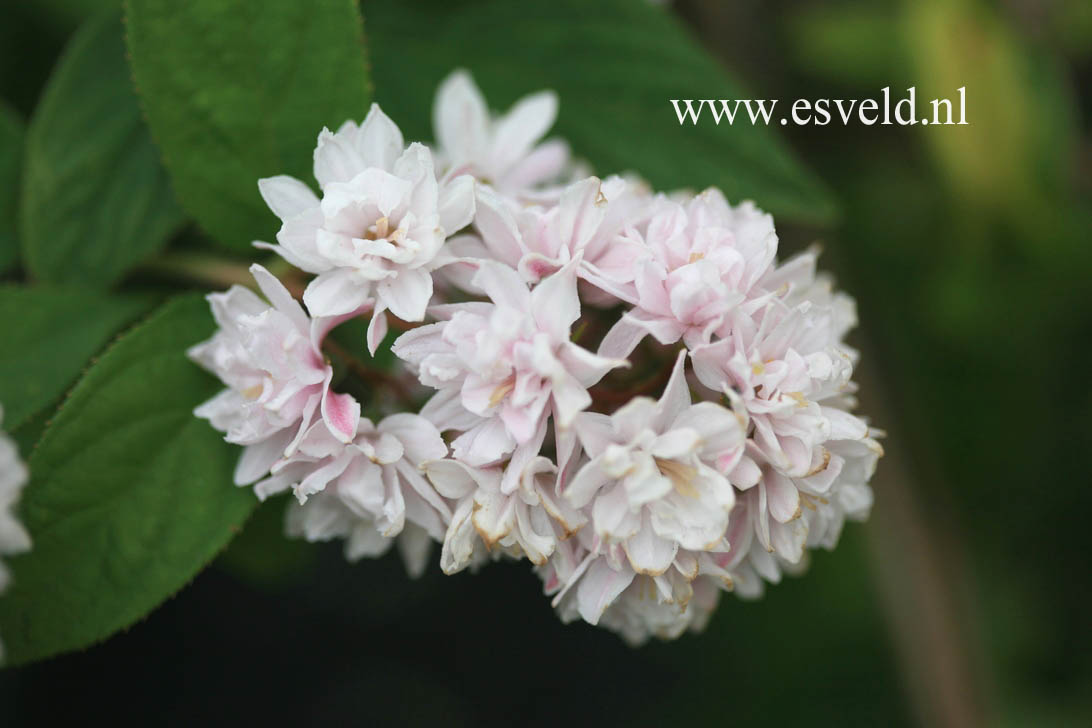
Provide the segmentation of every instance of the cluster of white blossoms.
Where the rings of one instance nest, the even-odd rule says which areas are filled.
[[[856,353],[841,341],[855,322],[854,303],[817,272],[814,250],[779,264],[773,220],[748,201],[733,208],[716,188],[697,194],[657,194],[636,177],[583,177],[564,142],[542,139],[557,115],[557,97],[546,91],[520,100],[506,115],[493,115],[468,74],[458,70],[440,86],[434,112],[436,145],[406,144],[398,127],[374,104],[364,121],[321,132],[313,159],[319,192],[286,175],[259,181],[261,194],[282,223],[275,245],[259,243],[310,275],[300,303],[263,267],[251,268],[266,301],[242,286],[209,297],[220,330],[189,353],[229,387],[195,412],[244,448],[235,482],[253,486],[259,498],[291,490],[287,531],[312,541],[344,539],[347,558],[381,555],[396,541],[412,575],[423,571],[437,541],[442,571],[449,574],[505,556],[533,563],[562,619],[603,624],[636,644],[652,636],[671,638],[705,623],[724,589],[749,597],[805,566],[808,549],[834,547],[845,519],[865,519],[873,500],[868,482],[882,451],[866,421],[852,414]],[[410,387],[399,412],[382,411],[389,395],[362,402],[340,392],[323,344],[333,327],[360,316],[369,320],[358,363],[378,372],[359,387],[401,376]],[[369,363],[391,328],[401,332],[391,345],[402,372],[382,375]]]
[[[30,536],[15,515],[15,509],[22,491],[28,480],[28,471],[20,458],[16,445],[4,432],[0,431],[0,555],[8,555],[28,551],[31,546]],[[10,575],[3,563],[0,561],[0,593],[5,591],[10,581]],[[0,661],[3,661],[3,646],[0,642]],[[3,421],[3,409],[0,405],[0,426]]]

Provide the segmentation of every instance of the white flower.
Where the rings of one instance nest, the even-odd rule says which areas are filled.
[[[15,444],[6,434],[0,431],[0,555],[8,555],[28,551],[31,547],[31,538],[15,514],[15,507],[28,480],[28,473],[26,467],[21,460]],[[4,564],[0,560],[0,593],[5,590],[10,580],[10,576]],[[3,645],[0,643],[0,662],[3,658]],[[3,409],[0,405],[0,425],[3,419]]]
[[[445,177],[449,178],[468,173],[505,194],[518,194],[559,178],[569,162],[569,149],[565,142],[558,140],[537,144],[556,119],[558,104],[556,95],[551,91],[541,91],[517,101],[506,115],[492,117],[485,100],[468,72],[456,69],[438,88],[433,110],[433,122],[437,145],[437,155],[443,162]]]
[[[517,558],[526,558],[534,564],[542,566],[553,553],[559,541],[569,537],[585,524],[587,518],[556,497],[556,466],[546,457],[535,457],[519,475],[519,489],[507,494],[501,488],[503,471],[500,467],[474,468],[453,459],[437,460],[424,465],[426,475],[442,495],[456,503],[444,543],[440,565],[445,573],[456,573],[477,560],[483,552],[491,552],[499,547],[504,553]]]
[[[462,267],[470,267],[473,260],[498,260],[519,271],[524,280],[535,282],[579,258],[576,275],[605,294],[606,298],[597,302],[634,301],[634,263],[648,255],[643,243],[633,229],[643,218],[651,200],[643,183],[612,176],[604,181],[590,177],[565,186],[556,204],[527,206],[484,187],[477,189],[477,208],[474,225],[481,237],[464,236],[452,241],[451,253],[460,259],[448,272],[453,275]],[[455,278],[465,288],[467,280]]]
[[[435,149],[405,143],[399,128],[374,105],[363,122],[321,132],[313,161],[320,194],[286,175],[259,181],[260,194],[282,222],[273,251],[314,277],[302,297],[313,320],[263,268],[252,269],[271,306],[242,287],[209,297],[221,331],[189,353],[229,386],[196,412],[246,448],[235,477],[262,497],[292,489],[286,530],[311,541],[344,538],[347,558],[381,555],[397,540],[411,575],[422,573],[433,541],[442,542],[440,566],[447,575],[506,557],[531,561],[561,618],[601,625],[637,645],[653,637],[670,639],[705,626],[723,589],[752,599],[770,583],[807,569],[809,549],[835,547],[845,521],[866,519],[873,500],[869,482],[882,450],[866,420],[854,415],[852,371],[859,355],[842,340],[856,322],[854,302],[817,271],[814,249],[778,265],[774,221],[748,201],[732,207],[720,191],[658,195],[638,178],[578,176],[563,141],[541,141],[556,119],[558,99],[548,90],[522,99],[504,115],[493,115],[467,71],[454,71],[439,88],[434,104]],[[352,397],[330,392],[332,371],[320,348],[329,329],[356,316],[372,315],[365,341],[373,355],[387,331],[388,312],[408,323],[436,321],[409,329],[394,342],[393,352],[433,394],[418,414],[394,414],[373,425]],[[638,380],[629,393],[596,384],[649,337],[678,351],[674,363],[660,361],[663,349],[645,342]],[[658,401],[639,395],[662,375],[668,380]]]
[[[744,598],[762,597],[765,582],[780,583],[783,573],[800,574],[807,568],[807,549],[823,548],[832,551],[837,544],[845,520],[862,521],[867,520],[874,496],[868,483],[884,450],[874,438],[883,434],[871,429],[868,436],[860,440],[831,441],[825,445],[845,463],[823,496],[801,490],[799,494],[800,512],[782,524],[770,512],[768,492],[760,488],[752,488],[741,495],[732,513],[729,529],[730,550],[713,555],[716,564],[729,574],[736,594]]]
[[[611,548],[599,554],[595,550],[595,539],[585,530],[572,539],[560,543],[549,561],[538,569],[546,595],[552,595],[560,617],[566,623],[579,619],[619,632],[630,644],[639,645],[652,636],[672,640],[687,630],[698,631],[704,628],[718,600],[719,589],[731,588],[731,578],[713,559],[721,554],[680,551],[672,568],[658,575],[637,574],[622,556],[620,560]]]
[[[832,292],[829,281],[815,278],[815,251],[810,251],[769,272],[757,286],[774,292],[760,307],[745,314],[736,311],[727,318],[729,331],[725,338],[696,347],[692,354],[697,378],[712,390],[725,392],[747,410],[753,429],[749,451],[762,471],[753,489],[749,483],[736,483],[747,492],[738,507],[750,520],[754,545],[732,544],[733,558],[738,561],[747,552],[746,566],[769,581],[778,579],[782,566],[802,564],[806,547],[833,547],[846,517],[864,518],[872,499],[867,483],[881,450],[866,422],[847,411],[853,406],[851,374],[856,354],[840,340],[855,321],[852,299]]]
[[[313,426],[293,456],[276,463],[273,475],[255,486],[260,498],[291,488],[299,501],[289,506],[288,534],[316,542],[344,537],[346,557],[351,560],[384,554],[397,536],[410,573],[417,576],[424,570],[431,541],[442,541],[452,513],[447,503],[421,474],[422,464],[444,457],[448,451],[438,431],[426,420],[413,414],[394,414],[374,425],[369,419],[360,419],[356,435],[348,445],[335,439],[323,427]]]
[[[620,634],[630,644],[636,646],[642,644],[652,637],[664,640],[674,640],[687,631],[698,632],[704,630],[718,602],[721,589],[716,581],[707,577],[702,577],[686,583],[689,588],[688,601],[681,603],[670,596],[663,596],[652,578],[643,575],[635,578],[605,611],[598,624]]]
[[[621,544],[634,571],[654,575],[663,574],[674,562],[679,548],[705,552],[720,547],[736,495],[727,474],[742,460],[745,436],[743,423],[735,413],[712,401],[692,404],[684,373],[685,352],[680,352],[673,373],[659,402],[639,396],[609,417],[595,413],[584,413],[577,418],[575,429],[590,460],[563,489],[564,498],[576,509],[591,505],[591,525],[604,544]]]
[[[755,535],[762,546],[792,563],[798,562],[808,539],[809,519],[800,520],[804,508],[826,498],[847,462],[833,442],[864,443],[870,433],[864,421],[848,412],[852,356],[840,346],[841,327],[835,307],[806,300],[791,306],[777,296],[752,317],[734,321],[730,337],[694,349],[695,374],[707,387],[730,394],[747,410],[753,427],[752,453],[764,471],[750,503],[756,522]]]
[[[325,334],[346,316],[311,320],[278,280],[256,263],[250,270],[269,303],[241,285],[207,297],[219,328],[212,338],[188,349],[188,356],[221,379],[229,387],[195,410],[196,416],[208,419],[214,428],[225,433],[226,441],[245,446],[235,472],[235,482],[240,485],[252,484],[266,474],[277,459],[291,452],[318,417],[330,433],[346,443],[355,433],[361,407],[351,396],[331,392],[332,368],[325,362],[320,346]]]
[[[634,286],[636,290],[636,306],[619,321],[600,347],[600,353],[610,356],[627,356],[644,336],[650,334],[662,344],[671,344],[682,339],[689,348],[708,342],[714,334],[725,334],[730,328],[726,321],[727,314],[745,315],[764,303],[771,293],[760,283],[773,264],[778,242],[771,217],[747,202],[733,209],[718,190],[712,188],[684,203],[659,197],[654,213],[643,228],[643,242],[647,252],[644,258],[635,261]]]
[[[473,179],[466,175],[438,185],[430,150],[417,142],[403,149],[403,137],[397,126],[374,104],[361,126],[347,121],[335,134],[323,129],[315,151],[314,174],[322,189],[321,201],[303,182],[284,175],[258,181],[264,200],[283,222],[275,247],[260,242],[255,245],[273,249],[292,264],[317,276],[305,290],[304,302],[313,316],[337,316],[375,304],[367,340],[373,354],[386,332],[385,310],[406,321],[422,321],[433,290],[431,272],[438,263],[437,256],[447,236],[468,224],[473,214]]]
[[[600,358],[570,341],[570,326],[581,315],[573,264],[541,281],[532,291],[514,270],[497,263],[483,262],[472,281],[491,298],[491,303],[454,304],[436,311],[450,319],[405,333],[394,343],[393,352],[413,366],[423,384],[439,390],[421,412],[442,431],[457,430],[462,432],[452,443],[454,457],[476,468],[496,463],[511,455],[512,461],[505,474],[504,493],[513,491],[524,466],[539,453],[551,412],[561,428],[568,428],[578,412],[592,401],[586,389],[600,379],[607,371],[625,362]]]

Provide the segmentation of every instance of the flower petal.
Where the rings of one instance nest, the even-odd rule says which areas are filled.
[[[467,71],[460,69],[450,74],[439,87],[433,107],[433,124],[437,143],[456,165],[468,159],[480,158],[485,149],[489,124],[489,112],[484,98]]]
[[[394,315],[405,321],[414,322],[423,320],[433,293],[433,283],[431,274],[421,268],[401,269],[397,276],[380,281],[377,285],[377,295]]]
[[[582,618],[589,623],[595,625],[606,610],[634,579],[634,573],[628,569],[623,572],[612,569],[605,559],[599,558],[592,563],[582,577],[576,591],[577,608]]]
[[[622,545],[632,568],[639,573],[655,576],[662,574],[671,566],[678,550],[678,545],[672,541],[661,537],[654,532],[646,513],[642,526],[635,535],[631,537]]]
[[[260,194],[268,206],[277,216],[283,220],[294,217],[303,212],[319,205],[319,199],[305,183],[293,177],[286,175],[280,175],[272,177],[259,179],[258,183]]]
[[[475,192],[476,184],[474,178],[469,175],[462,175],[445,183],[440,190],[438,210],[440,226],[444,229],[445,235],[450,236],[470,224],[475,215]]]
[[[320,274],[306,287],[303,298],[311,317],[335,316],[349,313],[368,303],[371,292],[371,282],[360,278],[352,269],[338,269]]]
[[[381,109],[378,104],[373,103],[357,134],[355,147],[366,165],[389,170],[393,168],[394,163],[403,151],[404,143],[403,135],[398,127]]]

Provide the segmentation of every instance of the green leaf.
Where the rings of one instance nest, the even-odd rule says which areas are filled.
[[[90,645],[137,621],[182,587],[223,548],[257,502],[250,491],[232,486],[232,470],[239,451],[191,413],[194,407],[216,392],[218,384],[184,357],[184,349],[209,335],[213,326],[206,303],[196,294],[169,302],[143,324],[121,338],[82,379],[58,413],[28,462],[32,480],[22,495],[21,514],[35,544],[30,552],[12,559],[13,585],[0,604],[0,631],[12,662],[21,663]]]
[[[482,2],[363,0],[375,77],[379,79],[377,100],[410,138],[431,138],[431,106],[437,84],[455,67],[468,67],[493,107],[503,109],[523,95],[547,87],[559,94],[560,111],[555,133],[569,140],[578,155],[591,161],[599,175],[635,170],[660,189],[720,187],[731,200],[752,199],[773,214],[801,221],[827,221],[835,211],[825,187],[792,156],[770,128],[743,123],[717,125],[707,116],[696,126],[680,125],[670,99],[762,98],[762,92],[746,92],[684,31],[679,22],[660,6],[629,0],[540,0],[521,2],[486,0]],[[773,124],[789,111],[783,98],[775,109]]]
[[[59,398],[112,336],[151,306],[147,298],[111,296],[78,288],[23,287],[11,285],[0,287],[0,388],[0,401],[5,407],[5,429],[15,429],[26,419]]]
[[[915,81],[906,78],[904,67],[905,48],[899,35],[896,15],[898,8],[879,3],[858,2],[830,4],[799,5],[785,16],[786,47],[796,61],[795,65],[811,76],[822,78],[828,83],[843,84],[850,83],[879,89],[886,86],[901,90]]]
[[[128,75],[120,18],[112,12],[90,21],[73,37],[49,81],[27,131],[21,227],[24,258],[32,276],[47,282],[74,282],[94,286],[107,286],[165,244],[184,219],[145,125]]]
[[[246,251],[255,238],[271,238],[277,222],[260,199],[257,179],[282,173],[309,180],[316,137],[324,125],[335,128],[347,119],[361,119],[367,112],[370,96],[361,17],[350,0],[314,0],[307,2],[271,4],[254,0],[226,3],[221,0],[128,0],[127,5],[128,40],[134,77],[154,136],[162,150],[183,205],[213,237],[230,250]]]
[[[24,460],[28,459],[48,425],[53,412],[50,408],[45,408],[28,418],[16,429],[8,430],[9,434],[15,442]]]
[[[5,103],[0,102],[0,274],[15,266],[18,258],[18,240],[15,221],[19,194],[19,182],[23,151],[24,125],[18,114]]]

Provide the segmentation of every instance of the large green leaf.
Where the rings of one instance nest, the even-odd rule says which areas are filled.
[[[149,320],[121,338],[81,380],[49,426],[29,462],[31,481],[22,496],[21,514],[33,540],[33,550],[10,561],[15,581],[0,605],[0,631],[11,661],[19,663],[90,645],[135,622],[183,586],[226,544],[257,502],[250,492],[232,485],[232,471],[237,452],[191,410],[217,390],[217,383],[184,357],[184,348],[209,335],[212,325],[206,302],[194,294],[167,304]]]
[[[31,274],[42,281],[108,285],[163,245],[184,219],[145,125],[129,77],[119,16],[111,12],[86,23],[74,36],[53,73],[27,131],[21,226],[24,257]]]
[[[4,428],[14,429],[30,416],[54,402],[69,388],[89,362],[119,330],[150,307],[149,299],[140,297],[109,296],[75,287],[26,287],[10,285],[0,287],[0,388],[0,401],[5,409]]]
[[[560,110],[556,131],[602,174],[635,170],[661,189],[719,186],[731,200],[750,198],[776,215],[817,222],[831,218],[834,206],[823,185],[791,156],[772,130],[742,122],[717,125],[706,115],[697,126],[680,124],[670,99],[762,98],[762,92],[745,92],[682,28],[678,21],[662,8],[631,0],[550,0],[461,2],[448,0],[363,0],[378,100],[410,138],[430,138],[431,105],[436,86],[456,66],[470,69],[492,105],[503,109],[524,94],[546,87],[558,91]],[[776,127],[792,102],[780,99],[772,121]]]
[[[15,221],[19,190],[20,171],[22,163],[24,131],[24,125],[17,113],[6,104],[0,101],[0,273],[4,273],[12,267],[18,258],[18,241]]]
[[[271,237],[276,230],[274,218],[262,202],[256,185],[259,178],[283,173],[309,179],[316,136],[324,125],[335,128],[348,118],[359,119],[366,115],[370,94],[360,14],[351,0],[317,0],[271,4],[257,0],[226,2],[219,0],[127,0],[128,41],[133,73],[154,136],[162,149],[179,196],[188,211],[221,244],[235,250],[246,250],[254,238]]]

